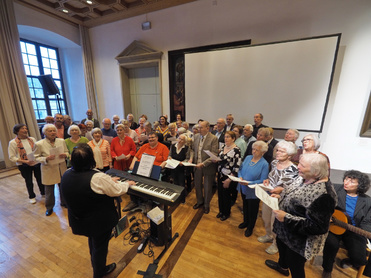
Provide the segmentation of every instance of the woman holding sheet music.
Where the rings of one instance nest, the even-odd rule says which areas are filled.
[[[170,171],[174,184],[179,185],[183,187],[185,187],[185,170],[183,164],[182,166],[182,162],[191,160],[191,149],[188,145],[187,143],[188,139],[188,136],[184,134],[181,134],[177,140],[177,143],[170,145],[169,159],[174,159],[180,161],[179,165],[174,169],[171,169]],[[183,203],[185,200],[185,195],[182,198]],[[183,192],[185,193],[185,189]]]
[[[65,159],[69,157],[69,153],[64,139],[57,138],[57,130],[54,124],[47,124],[43,127],[42,131],[45,136],[45,138],[37,142],[37,148],[35,154],[36,160],[41,163],[41,167],[42,181],[45,186],[45,196],[46,216],[50,216],[53,212],[53,208],[55,204],[54,186],[57,182],[60,186],[61,177],[67,169],[66,163]],[[60,193],[60,205],[66,207],[63,197]]]
[[[225,144],[219,154],[219,158],[221,159],[218,163],[218,195],[219,213],[215,216],[222,221],[224,221],[229,218],[231,210],[232,198],[233,193],[232,190],[236,190],[235,182],[228,178],[228,174],[237,177],[239,169],[242,163],[241,158],[241,153],[239,148],[235,145],[236,136],[233,131],[227,131],[224,138],[225,140]]]
[[[280,141],[276,146],[276,159],[271,162],[271,170],[268,176],[268,179],[263,182],[265,186],[271,185],[274,189],[270,191],[277,194],[281,193],[285,185],[292,183],[298,176],[298,170],[296,165],[291,161],[291,157],[296,154],[297,150],[296,146],[294,143],[286,141]],[[267,205],[263,203],[262,206],[262,218],[266,232],[267,233],[263,236],[258,237],[258,241],[263,243],[272,242],[274,243],[265,250],[268,254],[274,254],[278,252],[274,236],[272,232],[273,223],[275,218],[271,208]]]
[[[8,150],[9,158],[12,162],[16,163],[20,172],[26,183],[26,187],[28,192],[29,200],[31,204],[36,204],[36,196],[34,192],[33,187],[32,175],[34,174],[36,180],[41,194],[43,197],[45,194],[45,190],[41,180],[41,175],[40,164],[35,161],[32,154],[36,148],[36,142],[35,138],[28,136],[28,127],[24,124],[18,124],[13,127],[13,132],[17,137],[9,142]]]
[[[125,134],[124,124],[118,124],[116,127],[116,131],[118,136],[112,139],[111,146],[111,154],[114,164],[113,168],[119,170],[124,171],[128,170],[134,157],[136,153],[136,147],[133,139]]]
[[[276,240],[279,253],[279,258],[278,262],[266,259],[265,264],[269,267],[286,276],[292,275],[293,278],[305,277],[305,272],[304,267],[306,261],[312,258],[322,251],[329,229],[330,219],[334,211],[336,200],[336,194],[331,182],[328,179],[328,165],[326,157],[320,154],[303,154],[300,159],[298,167],[299,174],[301,178],[297,178],[294,182],[286,186],[280,195],[279,210],[273,210],[276,217],[273,230],[276,234]]]
[[[264,180],[267,179],[269,170],[269,163],[262,157],[268,149],[268,144],[263,141],[256,141],[252,146],[252,155],[246,156],[238,173],[238,177],[249,182],[240,182],[237,187],[241,194],[243,202],[243,216],[244,220],[238,227],[242,229],[246,228],[245,232],[245,236],[247,237],[251,236],[255,225],[259,209],[260,200],[256,197],[255,193],[255,189],[249,188],[247,184],[256,184],[263,183]]]

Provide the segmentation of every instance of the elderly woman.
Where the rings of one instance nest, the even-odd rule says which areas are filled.
[[[197,134],[198,132],[199,134],[199,124],[195,124],[192,128],[193,135]]]
[[[138,126],[138,125],[135,121],[134,123],[134,118],[133,114],[129,113],[127,116],[127,120],[130,126],[130,129],[134,130],[139,127]]]
[[[10,161],[16,163],[19,170],[21,174],[25,181],[30,203],[35,205],[36,201],[36,196],[34,192],[33,187],[32,175],[34,174],[36,180],[39,188],[40,194],[44,196],[45,192],[44,185],[42,184],[41,177],[40,164],[35,161],[33,154],[36,148],[36,142],[35,138],[28,136],[28,127],[24,124],[18,124],[13,127],[13,132],[17,137],[9,142],[8,151]]]
[[[87,143],[90,141],[85,137],[81,136],[81,132],[80,128],[76,125],[71,125],[68,129],[67,133],[71,136],[70,138],[66,138],[65,140],[69,154],[71,154],[75,146],[80,143]],[[70,167],[71,165],[70,161],[68,159],[68,163],[67,166]]]
[[[96,168],[102,172],[105,172],[109,170],[112,166],[112,161],[110,145],[108,141],[102,138],[103,134],[100,128],[95,128],[91,131],[92,137],[93,135],[93,140],[89,141],[88,145],[92,148],[96,164]]]
[[[170,123],[168,127],[169,132],[168,133],[164,135],[164,141],[165,145],[167,145],[170,149],[171,144],[175,144],[177,141],[178,134],[177,133],[177,128],[175,123]]]
[[[317,135],[313,134],[309,134],[303,137],[302,141],[303,149],[298,149],[297,154],[292,157],[291,161],[297,165],[298,165],[299,161],[301,155],[307,153],[317,153],[322,155],[326,157],[326,158],[328,162],[329,171],[330,169],[330,162],[328,157],[323,153],[317,150],[320,148],[320,141]]]
[[[269,192],[276,194],[281,193],[285,186],[291,184],[298,176],[298,170],[296,165],[291,162],[291,157],[296,154],[297,149],[295,144],[291,142],[285,141],[280,141],[276,146],[276,159],[271,162],[271,170],[268,176],[268,179],[264,181],[264,185],[268,186],[269,185],[275,188]],[[278,252],[274,236],[272,229],[275,217],[270,207],[263,203],[262,208],[262,217],[266,233],[264,236],[258,237],[258,241],[264,243],[271,242],[273,241],[272,245],[268,247],[265,251],[269,254],[274,254]]]
[[[53,212],[53,208],[55,204],[54,186],[57,182],[59,186],[62,176],[67,169],[65,159],[69,157],[69,153],[64,139],[57,138],[57,130],[54,124],[46,124],[43,128],[43,133],[46,138],[41,140],[36,143],[37,147],[35,154],[36,160],[41,163],[41,169],[42,181],[45,186],[45,196],[46,216],[50,216]],[[60,204],[65,207],[65,203],[63,198],[60,193]]]
[[[164,116],[160,116],[159,121],[159,125],[155,130],[155,132],[160,133],[164,136],[170,132],[169,130],[168,121],[167,123],[167,118]]]
[[[366,193],[370,187],[370,180],[367,174],[355,170],[345,171],[343,179],[343,184],[335,184],[334,186],[337,196],[337,209],[347,213],[350,217],[350,222],[349,224],[371,233],[371,198]],[[338,251],[340,241],[342,241],[348,251],[349,258],[343,259],[339,265],[343,267],[352,265],[357,268],[366,265],[366,238],[349,230],[342,234],[336,234],[329,232],[325,245],[323,253],[323,261],[322,266],[324,271],[322,277],[331,277],[331,274],[336,255]],[[369,273],[364,273],[364,275],[369,276]]]
[[[143,117],[139,119],[139,125],[137,129],[135,129],[135,131],[139,137],[142,133],[146,132],[145,131],[144,126],[144,124],[146,121],[147,120]]]
[[[241,152],[241,155],[243,158],[245,153],[247,148],[247,144],[243,138],[241,137],[243,133],[243,127],[239,125],[235,125],[232,130],[235,133],[236,137],[235,144],[239,147]]]
[[[245,232],[245,236],[247,237],[251,236],[255,225],[258,213],[260,200],[256,197],[255,193],[255,189],[252,189],[247,186],[249,184],[258,184],[263,183],[264,180],[267,179],[269,170],[269,165],[267,161],[262,156],[267,152],[268,148],[267,142],[260,141],[256,141],[252,146],[252,155],[247,155],[242,164],[238,173],[238,177],[249,182],[240,182],[237,187],[241,194],[243,202],[243,215],[244,221],[237,227],[241,229],[246,228]]]
[[[180,135],[175,144],[171,145],[168,159],[174,159],[180,161],[179,165],[174,169],[170,169],[170,174],[174,182],[174,184],[179,185],[183,187],[185,187],[185,168],[182,163],[183,162],[193,159],[193,154],[190,147],[187,145],[188,138],[185,134],[181,134],[183,135]],[[185,199],[185,190],[183,194],[182,200],[184,203]]]
[[[81,133],[81,136],[86,137],[87,129],[86,125],[85,124],[81,124],[81,123],[77,125],[80,129]]]
[[[237,177],[242,161],[241,153],[239,147],[235,144],[236,136],[233,131],[227,131],[225,134],[225,144],[222,148],[219,154],[219,158],[221,159],[218,163],[218,195],[219,213],[215,216],[222,221],[224,221],[229,218],[231,211],[232,198],[233,194],[236,190],[237,183],[231,180],[228,176],[229,175]]]
[[[126,135],[133,139],[134,143],[137,145],[139,143],[139,139],[138,135],[134,130],[130,129],[130,125],[128,121],[126,120],[121,120],[121,124],[123,125],[124,129],[124,131],[125,135]]]
[[[120,117],[117,115],[113,115],[112,117],[112,121],[111,128],[113,129],[117,128],[116,127],[120,122]]]
[[[112,158],[114,162],[114,169],[125,171],[128,170],[134,157],[136,153],[136,147],[133,139],[126,135],[125,136],[124,125],[120,124],[116,126],[116,131],[118,136],[112,139],[111,146],[111,152]]]
[[[303,154],[300,159],[298,167],[299,174],[301,178],[297,178],[292,184],[286,186],[280,195],[279,210],[274,210],[275,217],[274,228],[276,235],[277,246],[279,251],[279,261],[266,260],[265,264],[269,267],[286,276],[291,272],[293,278],[305,277],[305,262],[315,256],[322,251],[328,232],[331,217],[334,211],[336,195],[332,185],[328,178],[328,169],[327,160],[323,155],[317,154]]]
[[[139,146],[141,146],[146,143],[148,143],[148,138],[149,132],[150,134],[153,130],[152,129],[152,124],[148,121],[147,120],[144,124],[144,126],[145,132],[140,135],[139,140]]]
[[[93,138],[91,134],[91,132],[94,127],[94,122],[90,120],[86,120],[85,123],[87,131],[86,132],[85,136],[88,140],[92,140]]]

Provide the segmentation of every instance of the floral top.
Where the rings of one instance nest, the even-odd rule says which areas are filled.
[[[288,184],[291,184],[298,176],[298,170],[297,165],[293,164],[286,168],[282,170],[277,169],[278,160],[275,160],[271,162],[271,170],[269,173],[268,178],[272,187],[282,186],[283,187]]]
[[[306,185],[300,176],[291,184],[285,187],[281,194],[279,205],[279,209],[286,212],[283,222],[279,222],[276,218],[274,223],[273,230],[279,239],[293,251],[299,254],[308,260],[315,256],[323,250],[324,244],[327,237],[331,217],[334,211],[335,206],[336,194],[331,182],[319,182]]]
[[[236,177],[238,176],[238,172],[242,163],[241,151],[240,150],[237,146],[233,148],[229,151],[226,153],[224,153],[224,148],[226,147],[225,144],[219,154],[219,158],[222,160],[218,162],[218,171],[222,180],[223,180],[227,179],[227,175],[232,175]]]

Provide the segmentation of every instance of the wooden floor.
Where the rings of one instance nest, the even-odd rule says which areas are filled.
[[[37,203],[33,205],[28,202],[24,181],[19,173],[8,177],[0,176],[0,277],[48,277],[52,278],[63,277],[92,277],[92,271],[86,237],[73,235],[68,225],[67,210],[60,207],[59,200],[54,208],[55,213],[49,217],[45,216],[44,201],[37,192]],[[185,204],[181,204],[172,214],[172,222],[173,234],[179,233],[179,237],[175,241],[159,262],[156,272],[164,277],[182,278],[229,277],[284,277],[265,266],[264,261],[268,259],[278,260],[278,255],[268,255],[264,250],[270,245],[257,242],[257,237],[264,234],[261,217],[258,218],[257,225],[252,236],[248,238],[244,237],[244,231],[237,228],[242,219],[240,198],[232,209],[232,214],[230,218],[223,222],[216,218],[217,211],[217,194],[212,199],[210,214],[204,215],[201,210],[192,210],[195,199],[194,191],[188,196]],[[136,252],[138,244],[130,244],[124,239],[127,229],[120,236],[111,240],[109,248],[108,263],[116,262],[119,267],[109,277],[144,277],[137,274],[138,270],[146,271],[149,265],[153,262],[153,258]],[[312,266],[307,262],[306,269],[307,277],[321,277],[321,256],[318,256]],[[332,277],[355,277],[356,273],[353,269],[343,270],[336,266]],[[154,247],[154,258],[160,254],[162,247]],[[128,196],[123,196],[123,204],[128,203]],[[135,214],[136,218],[142,218],[141,214]],[[149,253],[147,247],[144,253]],[[341,258],[346,255],[338,254]]]

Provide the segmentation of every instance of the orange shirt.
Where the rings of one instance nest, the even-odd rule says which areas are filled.
[[[139,149],[135,156],[138,160],[139,162],[143,153],[155,156],[156,157],[154,163],[154,165],[160,166],[163,162],[167,160],[169,155],[169,150],[164,144],[160,143],[154,148],[151,148],[148,142]]]

